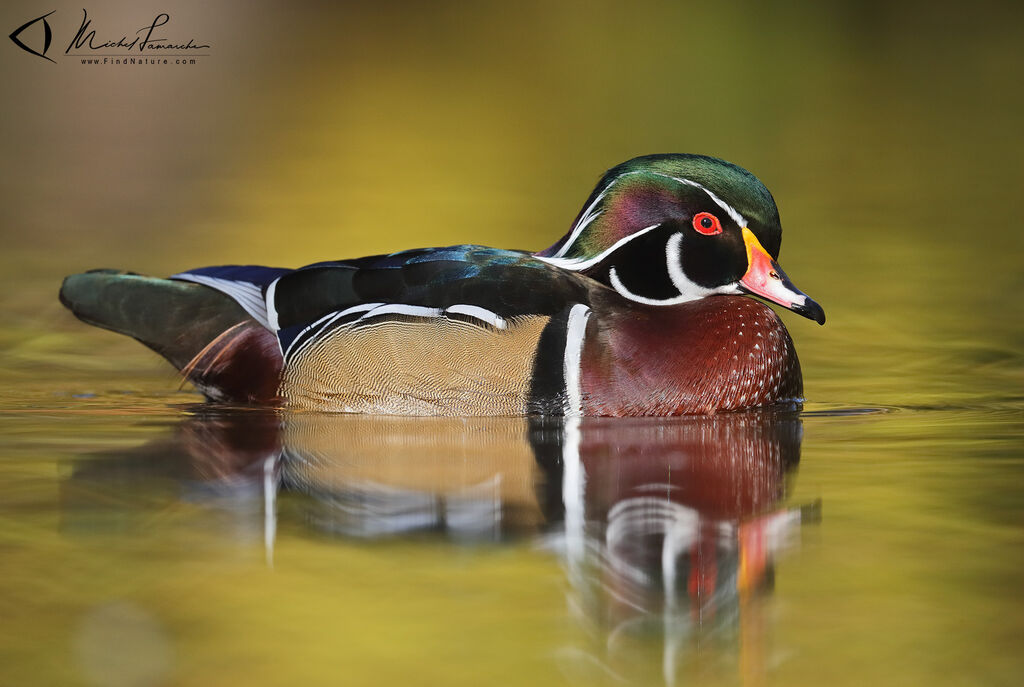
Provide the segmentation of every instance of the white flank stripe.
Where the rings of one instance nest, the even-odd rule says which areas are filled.
[[[365,312],[356,322],[360,322],[383,315],[403,315],[426,318],[437,318],[449,313],[471,317],[499,329],[507,329],[507,321],[495,313],[482,307],[465,304],[453,305],[443,311],[437,308],[402,304],[364,303],[327,314],[301,330],[284,353],[286,361],[300,354],[318,338],[315,334],[303,340],[304,335],[315,329],[324,329],[337,320],[354,313]]]
[[[458,304],[449,307],[444,311],[447,313],[463,315],[484,321],[494,327],[500,329],[505,329],[507,324],[505,319],[493,312],[481,307],[467,304]]]
[[[660,224],[654,224],[631,234],[619,240],[610,247],[598,255],[588,259],[570,258],[547,258],[538,256],[538,259],[561,268],[573,271],[580,271],[598,264],[612,253],[620,248],[627,243],[661,226]]]
[[[441,309],[401,304],[386,304],[371,310],[361,317],[360,321],[381,315],[389,314],[406,315],[418,317],[438,317],[441,313]]]
[[[269,328],[267,311],[262,298],[262,292],[258,285],[248,282],[223,279],[201,275],[184,273],[175,275],[171,278],[176,280],[197,283],[214,289],[229,296],[239,304],[244,310],[261,324]]]
[[[275,303],[275,298],[276,288],[280,278],[276,278],[268,287],[265,296],[268,327],[276,333],[279,329],[279,318]]]
[[[274,545],[276,540],[277,518],[277,513],[276,509],[277,501],[278,482],[276,472],[276,466],[279,454],[275,454],[267,457],[264,462],[264,480],[263,484],[264,496],[264,536],[265,558],[268,569],[273,567]]]
[[[563,447],[563,472],[562,495],[564,511],[565,540],[567,561],[570,576],[574,582],[583,580],[583,567],[586,550],[586,524],[585,501],[586,474],[580,458],[580,420],[576,418],[566,418],[564,426]]]
[[[292,354],[292,350],[296,344],[306,333],[315,328],[328,326],[330,323],[347,315],[372,309],[382,305],[382,303],[369,303],[353,306],[344,310],[330,313],[320,318],[316,321],[302,329],[292,341],[284,355],[286,360],[290,358]],[[294,352],[297,354],[316,338],[314,337],[304,343]]]
[[[584,343],[587,322],[591,313],[590,309],[585,304],[576,304],[571,309],[567,321],[566,344],[564,355],[564,367],[563,371],[566,389],[566,398],[565,417],[582,417],[582,394],[580,373],[582,351]]]

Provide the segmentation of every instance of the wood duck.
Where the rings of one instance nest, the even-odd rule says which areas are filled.
[[[462,245],[319,263],[296,269],[245,266],[195,268],[163,280],[106,269],[67,277],[60,298],[83,321],[133,336],[168,359],[213,402],[278,403],[294,409],[409,415],[598,415],[603,416],[705,414],[799,400],[803,390],[799,363],[788,331],[769,307],[742,294],[760,297],[824,324],[824,310],[792,284],[776,262],[782,238],[777,205],[766,187],[747,170],[716,158],[685,153],[641,156],[612,168],[601,178],[566,235],[538,253]]]

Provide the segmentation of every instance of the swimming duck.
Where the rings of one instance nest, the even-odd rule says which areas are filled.
[[[786,326],[768,306],[745,295],[757,296],[824,324],[824,310],[792,284],[777,263],[782,232],[777,207],[767,188],[749,171],[720,159],[687,153],[636,157],[605,172],[565,236],[537,253],[468,245],[410,250],[384,255],[318,263],[297,269],[250,266],[223,266],[194,269],[161,279],[105,269],[71,276],[61,285],[60,300],[85,322],[133,336],[167,359],[211,401],[280,404],[294,409],[410,415],[599,415],[603,416],[705,414],[799,400],[803,376]]]

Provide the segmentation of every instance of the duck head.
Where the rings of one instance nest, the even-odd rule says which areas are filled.
[[[718,294],[751,294],[787,308],[821,324],[826,320],[822,307],[794,286],[777,263],[782,233],[777,207],[768,189],[749,171],[719,159],[699,155],[671,154],[638,157],[614,167],[604,175],[584,205],[568,234],[536,257],[561,268],[580,272],[610,287],[629,300],[650,305],[672,305]]]

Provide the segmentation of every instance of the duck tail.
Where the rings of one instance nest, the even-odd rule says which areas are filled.
[[[116,270],[95,270],[66,277],[60,291],[60,300],[77,317],[87,323],[133,337],[165,358],[210,400],[253,403],[276,402],[282,364],[280,349],[275,335],[251,316],[230,296],[200,284],[156,278]]]

